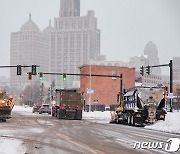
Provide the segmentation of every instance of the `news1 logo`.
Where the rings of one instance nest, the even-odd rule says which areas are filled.
[[[135,142],[134,147],[132,148],[137,149],[163,149],[163,147],[166,152],[177,152],[179,150],[180,146],[180,139],[178,138],[170,138],[165,142],[167,143],[161,142]]]
[[[169,139],[168,139],[166,144],[165,147],[165,151],[170,152],[175,152],[179,150],[180,146],[180,139],[178,138],[171,138]]]

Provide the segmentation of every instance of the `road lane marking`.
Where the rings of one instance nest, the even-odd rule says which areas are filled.
[[[107,154],[103,152],[98,150],[95,150],[85,144],[73,141],[71,140],[73,139],[68,136],[63,134],[57,134],[59,137],[69,142],[70,143],[71,143],[81,148],[89,151],[93,153],[94,154]]]
[[[137,134],[137,132],[134,134],[133,135],[135,136],[130,135],[122,134],[121,133],[107,130],[95,129],[100,131],[99,133],[95,132],[93,133],[96,133],[100,135],[102,135],[106,137],[112,137],[112,139],[113,139],[118,143],[127,147],[127,146],[129,147],[133,147],[134,143],[137,142],[138,138],[137,139],[137,140],[132,139],[137,137],[134,137],[137,136],[141,137],[139,140],[142,140],[143,143],[143,141],[142,138],[145,138],[145,139],[149,137],[150,138],[154,140],[156,140],[157,137],[153,136],[155,137],[151,136],[152,137],[148,136],[146,137],[146,136],[141,134]],[[139,150],[144,151],[152,153],[156,152],[157,153],[166,154],[167,152],[162,149],[149,149],[151,150],[145,149],[141,149]],[[163,138],[163,142],[166,142],[166,139]],[[160,139],[159,141],[161,141]],[[137,148],[136,150],[138,150]],[[129,138],[130,137],[132,138]]]

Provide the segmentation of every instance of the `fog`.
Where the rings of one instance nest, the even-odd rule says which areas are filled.
[[[101,54],[105,54],[108,60],[122,60],[128,62],[130,57],[137,56],[143,54],[144,48],[149,41],[153,41],[157,46],[160,62],[160,64],[169,63],[169,60],[173,58],[173,56],[180,56],[180,1],[178,0],[129,0],[81,0],[81,16],[86,15],[88,10],[94,10],[98,21],[98,28],[101,29]],[[53,19],[59,15],[60,4],[60,0],[0,0],[0,48],[1,58],[0,65],[10,65],[10,33],[19,31],[21,27],[28,19],[29,12],[32,14],[32,19],[38,26],[42,30],[48,26],[49,19],[51,19],[53,25]],[[9,76],[9,69],[1,69],[0,76],[4,75]],[[163,69],[162,74],[168,74],[168,68]]]

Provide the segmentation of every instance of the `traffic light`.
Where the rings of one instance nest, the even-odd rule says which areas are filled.
[[[36,75],[36,65],[32,65],[32,75]]]
[[[32,80],[32,72],[28,72],[28,80]]]
[[[141,66],[140,69],[140,73],[143,77],[144,75],[144,66]]]
[[[66,73],[63,73],[63,81],[66,81]]]
[[[21,70],[22,72],[21,68],[21,65],[17,65],[17,75],[21,75]]]
[[[168,94],[168,86],[165,86],[165,90]]]
[[[149,76],[150,74],[150,66],[148,66],[150,65],[146,66],[146,72]]]
[[[39,79],[42,80],[43,80],[43,72],[39,72]]]

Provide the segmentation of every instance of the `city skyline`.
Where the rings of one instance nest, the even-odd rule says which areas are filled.
[[[148,1],[145,2],[141,0],[133,2],[127,1],[126,2],[114,0],[113,1],[101,0],[97,1],[93,0],[81,0],[81,15],[84,16],[88,10],[95,10],[95,15],[98,20],[98,28],[101,29],[102,36],[101,47],[101,54],[105,54],[108,60],[118,60],[129,61],[130,57],[142,54],[144,50],[145,46],[149,41],[153,41],[156,45],[159,53],[160,64],[165,63],[169,63],[169,60],[174,58],[172,56],[179,57],[180,45],[179,46],[180,39],[180,21],[178,20],[180,15],[180,2],[176,0],[172,1],[168,0],[163,1],[161,0],[148,2]],[[0,63],[0,65],[6,65],[10,64],[10,33],[18,31],[23,23],[28,19],[29,11],[32,15],[32,18],[41,30],[48,26],[48,20],[51,19],[54,23],[54,17],[58,17],[60,6],[60,0],[53,1],[47,0],[40,0],[37,2],[33,0],[32,1],[26,0],[26,2],[22,1],[23,0],[17,1],[8,0],[1,2],[0,8],[4,12],[0,14],[1,25],[0,26],[0,31],[2,35],[0,37],[0,50],[3,56],[3,58]],[[10,75],[6,70],[2,70],[3,74]],[[166,74],[169,70],[167,69],[161,73]],[[54,9],[49,9],[52,7]]]
[[[80,0],[60,0],[61,8],[59,11],[59,17],[54,17],[54,25],[52,26],[50,20],[48,26],[42,31],[39,30],[38,26],[31,18],[31,13],[29,13],[29,19],[24,23],[20,29],[20,31],[11,33],[11,44],[10,53],[11,59],[10,66],[18,64],[23,66],[24,65],[30,65],[35,64],[40,66],[38,71],[47,72],[54,72],[79,73],[79,67],[86,64],[90,63],[90,59],[95,59],[100,53],[100,31],[97,27],[97,21],[94,11],[87,11],[87,16],[80,16]],[[66,82],[59,80],[59,76],[48,76],[44,75],[44,81],[51,83],[54,81],[59,89],[60,88],[66,87],[76,88],[80,86],[79,80],[79,76],[74,76],[68,77]],[[33,78],[33,81],[28,81],[27,76],[27,71],[24,70],[20,76],[16,76],[16,69],[12,68],[10,69],[11,87],[22,89],[26,83],[35,82],[37,81],[37,78]]]
[[[86,64],[90,64],[90,59],[95,59],[100,53],[100,40],[101,34],[98,28],[97,19],[94,11],[87,11],[86,16],[81,16],[79,12],[80,12],[80,0],[61,0],[61,6],[59,16],[54,18],[54,28],[50,31],[49,36],[49,43],[50,61],[49,65],[50,67],[49,72],[54,72],[79,73],[79,67]],[[55,81],[57,87],[71,87],[76,88],[80,86],[80,80],[79,76],[73,76],[67,77],[67,82],[60,81],[58,76],[50,76],[50,82]]]

